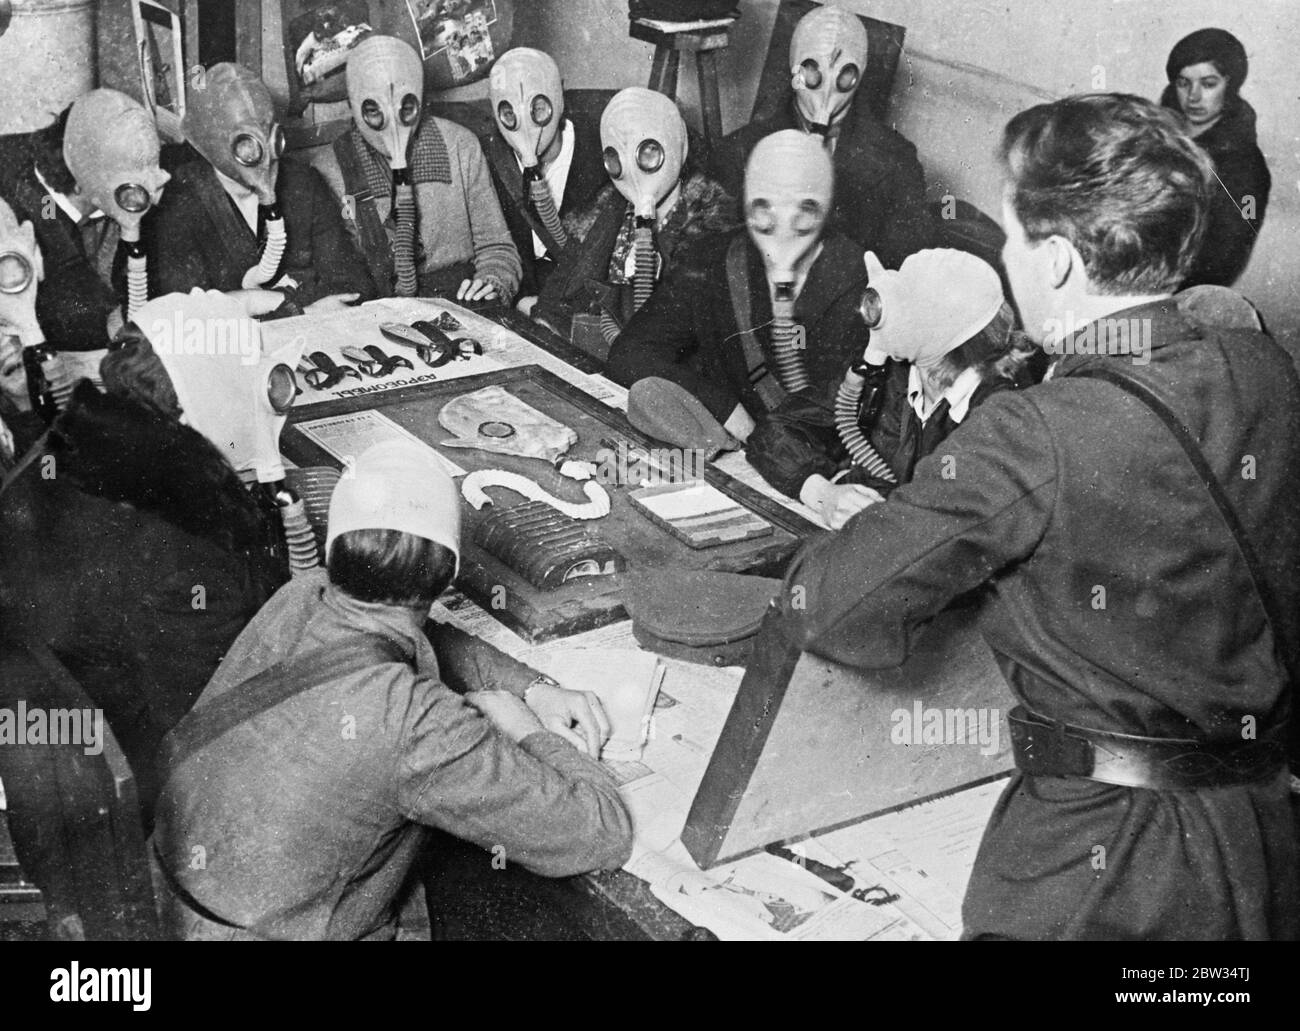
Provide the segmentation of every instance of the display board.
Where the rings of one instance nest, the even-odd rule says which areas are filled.
[[[581,505],[587,500],[578,481],[561,476],[548,461],[444,446],[454,436],[438,422],[439,412],[455,398],[495,385],[578,434],[566,457],[601,463],[599,479],[611,498],[609,515],[582,523],[608,541],[626,560],[627,571],[572,580],[550,590],[537,590],[514,570],[474,544],[475,532],[496,506],[522,505],[522,496],[502,486],[486,489],[495,504],[478,511],[463,500],[462,570],[456,586],[479,605],[529,641],[538,642],[577,633],[626,618],[622,600],[626,582],[637,570],[675,568],[774,575],[781,570],[801,539],[816,529],[810,523],[711,466],[665,465],[663,475],[702,473],[704,481],[772,524],[772,533],[707,548],[692,548],[638,510],[627,495],[643,486],[648,467],[638,460],[639,450],[657,446],[633,429],[622,414],[547,371],[530,365],[319,403],[293,412],[280,440],[283,453],[298,465],[329,465],[340,469],[381,431],[416,437],[464,472],[495,468],[527,476],[559,499]],[[354,417],[359,427],[352,446],[337,431],[340,417]]]
[[[681,840],[698,865],[707,868],[759,850],[770,844],[800,838],[996,777],[1013,767],[1006,716],[1014,702],[990,651],[976,628],[976,609],[966,606],[941,613],[922,636],[913,655],[900,668],[878,671],[848,668],[791,648],[765,622],[749,667],[687,819]]]

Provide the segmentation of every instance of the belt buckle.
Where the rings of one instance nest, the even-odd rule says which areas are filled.
[[[1012,736],[1014,754],[1017,767],[1022,773],[1041,776],[1091,776],[1095,766],[1095,752],[1092,743],[1087,739],[1070,734],[1066,724],[1033,714],[1018,706],[1019,712],[1010,714],[1009,724]]]

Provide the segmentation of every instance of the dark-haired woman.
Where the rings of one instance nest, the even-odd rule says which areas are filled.
[[[866,378],[879,384],[880,396],[873,416],[865,416],[857,430],[886,467],[856,463],[850,456],[862,447],[850,447],[838,429],[827,390],[791,394],[761,420],[746,444],[747,458],[771,485],[811,507],[829,529],[840,529],[854,514],[885,498],[896,486],[909,482],[919,461],[937,450],[969,413],[997,392],[1026,385],[1034,378],[1030,362],[1036,350],[1013,326],[1015,320],[995,270],[976,256],[950,249],[930,249],[909,257],[898,272],[884,269],[870,252],[866,257],[871,286],[884,305],[886,322],[873,331],[865,361],[877,370]]]
[[[1244,47],[1236,37],[1222,29],[1206,28],[1186,36],[1173,47],[1166,65],[1168,84],[1160,100],[1164,106],[1180,112],[1191,135],[1213,160],[1218,181],[1214,185],[1209,224],[1197,262],[1183,287],[1205,284],[1230,285],[1238,279],[1247,265],[1265,215],[1272,178],[1256,140],[1256,111],[1239,93],[1249,70]]]

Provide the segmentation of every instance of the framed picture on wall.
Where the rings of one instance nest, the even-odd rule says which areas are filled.
[[[500,17],[494,0],[405,0],[414,26],[422,58],[428,60],[445,53],[453,77],[458,81],[472,81],[488,68],[496,55],[493,42],[493,27]]]
[[[373,30],[369,0],[282,0],[283,43],[289,89],[289,114],[301,114],[309,104],[335,103],[346,100],[346,82],[344,71],[349,50]]]

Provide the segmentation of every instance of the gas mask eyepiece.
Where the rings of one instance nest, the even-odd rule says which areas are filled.
[[[115,202],[124,211],[136,214],[146,212],[150,206],[150,195],[148,189],[140,184],[132,183],[125,183],[117,187],[114,193]]]
[[[28,288],[34,277],[34,270],[28,258],[22,254],[11,251],[0,255],[0,293],[11,294],[21,293]]]

